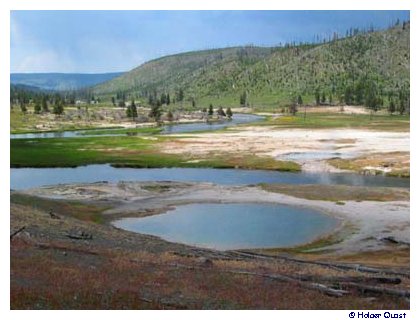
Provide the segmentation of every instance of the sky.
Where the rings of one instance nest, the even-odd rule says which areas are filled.
[[[127,71],[155,58],[176,53],[197,50],[250,44],[265,46],[272,46],[291,41],[313,41],[315,36],[327,37],[335,32],[343,34],[351,27],[367,28],[371,26],[384,29],[397,20],[409,20],[409,11],[11,11],[10,18],[11,41],[10,46],[11,62],[11,72],[52,72],[75,73],[97,73]]]

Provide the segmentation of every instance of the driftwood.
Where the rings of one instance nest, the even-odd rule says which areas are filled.
[[[398,270],[376,268],[365,266],[358,264],[350,264],[336,263],[320,261],[311,261],[294,258],[283,256],[274,256],[259,254],[243,251],[233,251],[233,253],[251,258],[255,258],[271,260],[283,260],[300,263],[317,265],[335,269],[348,270],[353,270],[358,272],[373,273],[385,274],[396,275],[407,277],[409,277],[409,272],[402,271]]]
[[[401,297],[409,298],[411,293],[407,290],[399,289],[395,289],[384,287],[379,287],[366,285],[358,283],[350,282],[348,283],[342,283],[341,286],[347,288],[355,288],[362,292],[363,293],[377,293],[384,294]]]
[[[24,226],[20,228],[14,232],[10,235],[10,240],[21,232],[27,227],[25,226]]]

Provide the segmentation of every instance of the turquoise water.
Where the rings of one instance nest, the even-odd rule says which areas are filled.
[[[274,204],[235,204],[194,204],[178,206],[174,209],[166,213],[142,218],[125,218],[112,223],[117,227],[129,231],[157,236],[169,241],[201,247],[224,250],[255,248],[289,247],[310,242],[334,229],[339,224],[338,220],[310,209]]]

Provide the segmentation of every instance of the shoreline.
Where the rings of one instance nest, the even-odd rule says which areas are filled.
[[[318,249],[333,251],[336,256],[365,251],[379,250],[388,247],[383,239],[391,238],[400,243],[409,243],[409,199],[396,201],[333,201],[311,200],[290,196],[285,194],[266,191],[259,187],[241,186],[224,186],[206,183],[144,182],[120,182],[116,183],[75,184],[44,187],[18,192],[34,196],[58,199],[68,201],[80,201],[89,204],[106,200],[107,205],[112,205],[112,208],[106,210],[102,213],[108,224],[120,218],[137,217],[162,213],[177,205],[197,203],[269,203],[308,208],[333,217],[341,221],[340,225],[327,234],[306,244],[302,244],[295,247],[306,247],[326,238],[332,237],[343,240]],[[353,233],[349,236],[344,225],[352,225]]]

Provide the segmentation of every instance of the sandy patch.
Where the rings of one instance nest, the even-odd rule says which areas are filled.
[[[247,153],[262,156],[269,156],[279,160],[291,160],[301,164],[304,171],[340,171],[326,163],[325,160],[336,158],[348,159],[365,156],[375,153],[382,153],[403,152],[408,154],[410,149],[410,132],[389,132],[353,129],[318,129],[314,130],[302,129],[277,129],[273,127],[243,127],[239,130],[232,129],[222,133],[206,133],[196,134],[190,133],[180,141],[175,139],[162,144],[162,152],[177,154],[188,154],[201,157],[212,154],[235,153]],[[405,159],[409,162],[409,155]]]

